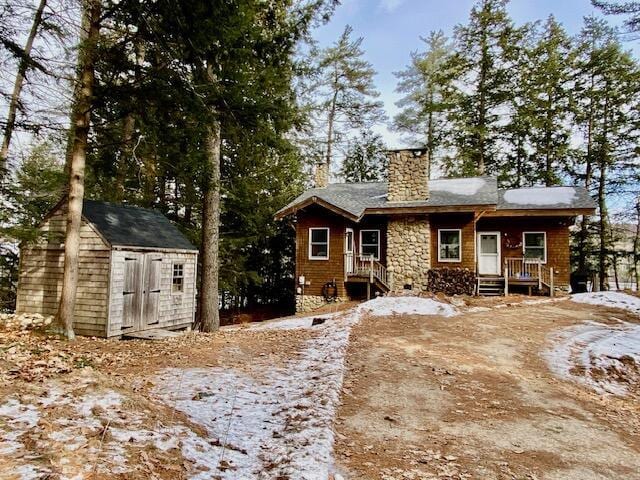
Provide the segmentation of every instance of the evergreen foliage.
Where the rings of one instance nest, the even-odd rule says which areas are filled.
[[[342,165],[341,176],[348,182],[367,182],[380,181],[386,179],[387,173],[387,165],[388,161],[386,151],[386,147],[380,135],[376,134],[369,130],[365,130],[360,133],[360,136],[353,140],[350,145]]]

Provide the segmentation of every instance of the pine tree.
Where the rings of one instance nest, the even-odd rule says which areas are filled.
[[[598,205],[597,239],[597,269],[599,273],[601,290],[607,287],[607,270],[610,259],[611,237],[607,199],[611,194],[625,189],[635,181],[637,176],[637,154],[640,90],[640,67],[630,54],[624,50],[609,28],[601,22],[588,18],[580,38],[579,51],[579,85],[577,101],[582,106],[576,118],[586,136],[585,149],[578,157],[584,159],[584,167],[578,166],[576,173],[583,178],[587,187],[594,183]],[[588,239],[587,225],[583,223],[578,244],[578,255],[579,267],[586,263]]]
[[[535,183],[538,178],[538,174],[535,163],[532,159],[532,150],[530,140],[533,119],[532,111],[528,98],[529,77],[529,60],[527,52],[533,49],[534,40],[533,25],[527,24],[511,32],[513,45],[511,53],[513,61],[509,87],[511,94],[508,101],[507,120],[502,133],[502,140],[504,144],[504,158],[500,160],[501,166],[498,178],[499,183],[506,187],[517,188]]]
[[[7,169],[6,164],[9,151],[9,147],[16,123],[16,117],[21,94],[27,71],[30,65],[31,55],[35,38],[39,31],[43,20],[43,14],[48,0],[40,0],[37,8],[35,12],[31,28],[24,47],[22,53],[15,79],[13,91],[10,99],[6,124],[4,128],[2,144],[0,148],[0,175]]]
[[[405,70],[394,73],[399,81],[396,91],[405,94],[396,104],[402,110],[394,117],[394,126],[398,131],[409,134],[409,139],[413,144],[426,146],[432,166],[437,162],[436,155],[444,145],[448,130],[445,121],[445,113],[446,106],[443,101],[442,92],[451,78],[446,75],[445,69],[448,57],[452,54],[448,40],[442,31],[431,32],[427,39],[422,39],[426,47],[425,52],[412,52],[411,57],[411,63]]]
[[[592,0],[592,4],[603,11],[608,15],[626,15],[630,16],[625,21],[625,26],[630,33],[640,32],[640,2],[636,1],[629,1],[625,0],[616,2],[612,1]]]
[[[521,110],[527,118],[526,123],[529,128],[528,139],[531,145],[531,166],[537,175],[531,179],[532,183],[539,181],[547,186],[560,184],[559,174],[565,170],[570,143],[571,131],[570,127],[571,93],[573,85],[573,59],[574,55],[571,40],[554,17],[550,15],[537,37],[536,42],[526,53],[526,62],[521,66],[523,70],[521,80],[524,84],[524,98]]]
[[[473,175],[496,174],[500,169],[499,145],[503,122],[501,118],[511,95],[509,88],[509,79],[512,74],[510,66],[513,61],[512,46],[512,33],[514,28],[506,10],[507,0],[480,0],[472,9],[468,24],[457,26],[455,32],[455,53],[447,65],[447,71],[451,72],[455,81],[445,91],[444,101],[449,104],[448,118],[452,126],[451,134],[456,153],[452,161],[444,166],[450,174],[465,175]]]
[[[74,314],[79,266],[80,231],[84,190],[85,163],[91,118],[95,74],[94,69],[97,56],[96,50],[100,34],[101,6],[100,0],[83,0],[81,42],[78,59],[77,78],[74,95],[72,116],[70,162],[68,166],[69,180],[68,189],[67,222],[64,246],[64,269],[61,298],[57,314],[51,326],[53,330],[62,333],[70,340],[76,338],[73,329]]]
[[[351,39],[353,28],[347,25],[340,38],[331,46],[316,53],[319,76],[314,87],[317,100],[316,108],[324,133],[324,161],[330,166],[336,155],[336,146],[343,146],[348,138],[348,133],[353,129],[367,128],[385,118],[382,102],[375,99],[379,96],[374,84],[375,71],[370,63],[363,59],[364,52],[361,47],[364,38]]]
[[[386,178],[387,174],[387,162],[386,147],[380,135],[376,134],[369,130],[363,130],[357,138],[353,140],[349,146],[342,165],[341,174],[345,181],[350,183],[359,182],[367,182],[380,181]]]

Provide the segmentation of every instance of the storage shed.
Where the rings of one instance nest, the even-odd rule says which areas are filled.
[[[165,216],[154,210],[89,200],[84,200],[79,258],[79,273],[74,328],[76,334],[106,337],[111,337],[155,328],[178,329],[190,326],[194,320],[196,287],[197,250]],[[17,298],[16,313],[39,313],[43,315],[56,315],[62,287],[67,201],[63,198],[45,218],[39,228],[41,234],[36,242],[21,245],[20,271]]]

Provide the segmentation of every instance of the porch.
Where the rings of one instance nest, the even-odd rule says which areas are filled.
[[[371,287],[374,286],[386,294],[390,289],[390,280],[387,268],[372,255],[349,253],[344,253],[344,279],[345,283],[367,283],[367,298],[371,298]]]
[[[508,257],[504,259],[503,275],[478,275],[476,291],[478,295],[509,295],[510,287],[517,286],[522,286],[527,287],[529,295],[532,295],[534,286],[540,293],[545,292],[552,297],[554,296],[554,269],[545,264],[543,261],[534,259],[527,259],[523,257]]]

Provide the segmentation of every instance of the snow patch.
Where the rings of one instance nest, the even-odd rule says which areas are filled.
[[[429,298],[413,297],[404,296],[406,297],[380,297],[362,304],[358,308],[359,311],[375,316],[408,315],[437,315],[449,317],[459,314],[458,310],[452,305],[440,302]]]
[[[636,385],[640,379],[640,325],[624,322],[613,325],[589,321],[579,325],[565,329],[552,337],[553,347],[544,353],[550,369],[558,376],[587,385],[600,393],[609,393],[623,396],[628,393],[630,385]]]
[[[182,453],[201,470],[191,478],[198,480],[210,479],[214,473],[221,478],[265,479],[270,478],[295,478],[309,480],[327,480],[332,462],[333,433],[332,426],[339,399],[344,371],[344,358],[352,325],[359,320],[358,312],[350,311],[336,316],[332,322],[317,326],[318,335],[306,342],[300,352],[282,365],[259,364],[255,358],[253,366],[257,374],[252,377],[229,368],[187,369],[169,369],[160,376],[154,392],[160,399],[182,412],[208,432],[209,442],[193,435],[182,439]]]
[[[555,187],[551,188],[539,187],[525,188],[507,190],[504,194],[504,199],[507,203],[523,205],[536,205],[540,206],[562,204],[570,204],[576,197],[575,189],[572,187]]]
[[[344,312],[334,312],[336,313],[324,314],[319,314],[314,316],[287,318],[280,320],[266,321],[261,323],[253,324],[248,327],[254,330],[285,330],[307,328],[311,328],[314,319],[321,319],[328,320],[344,314]]]
[[[460,179],[447,179],[435,180],[430,183],[430,190],[444,192],[457,195],[471,196],[476,194],[487,184],[484,178],[462,178]]]
[[[598,305],[617,308],[629,311],[637,315],[640,315],[640,298],[622,292],[608,291],[604,291],[602,292],[594,292],[575,294],[571,296],[571,300],[575,302],[594,305]]]

